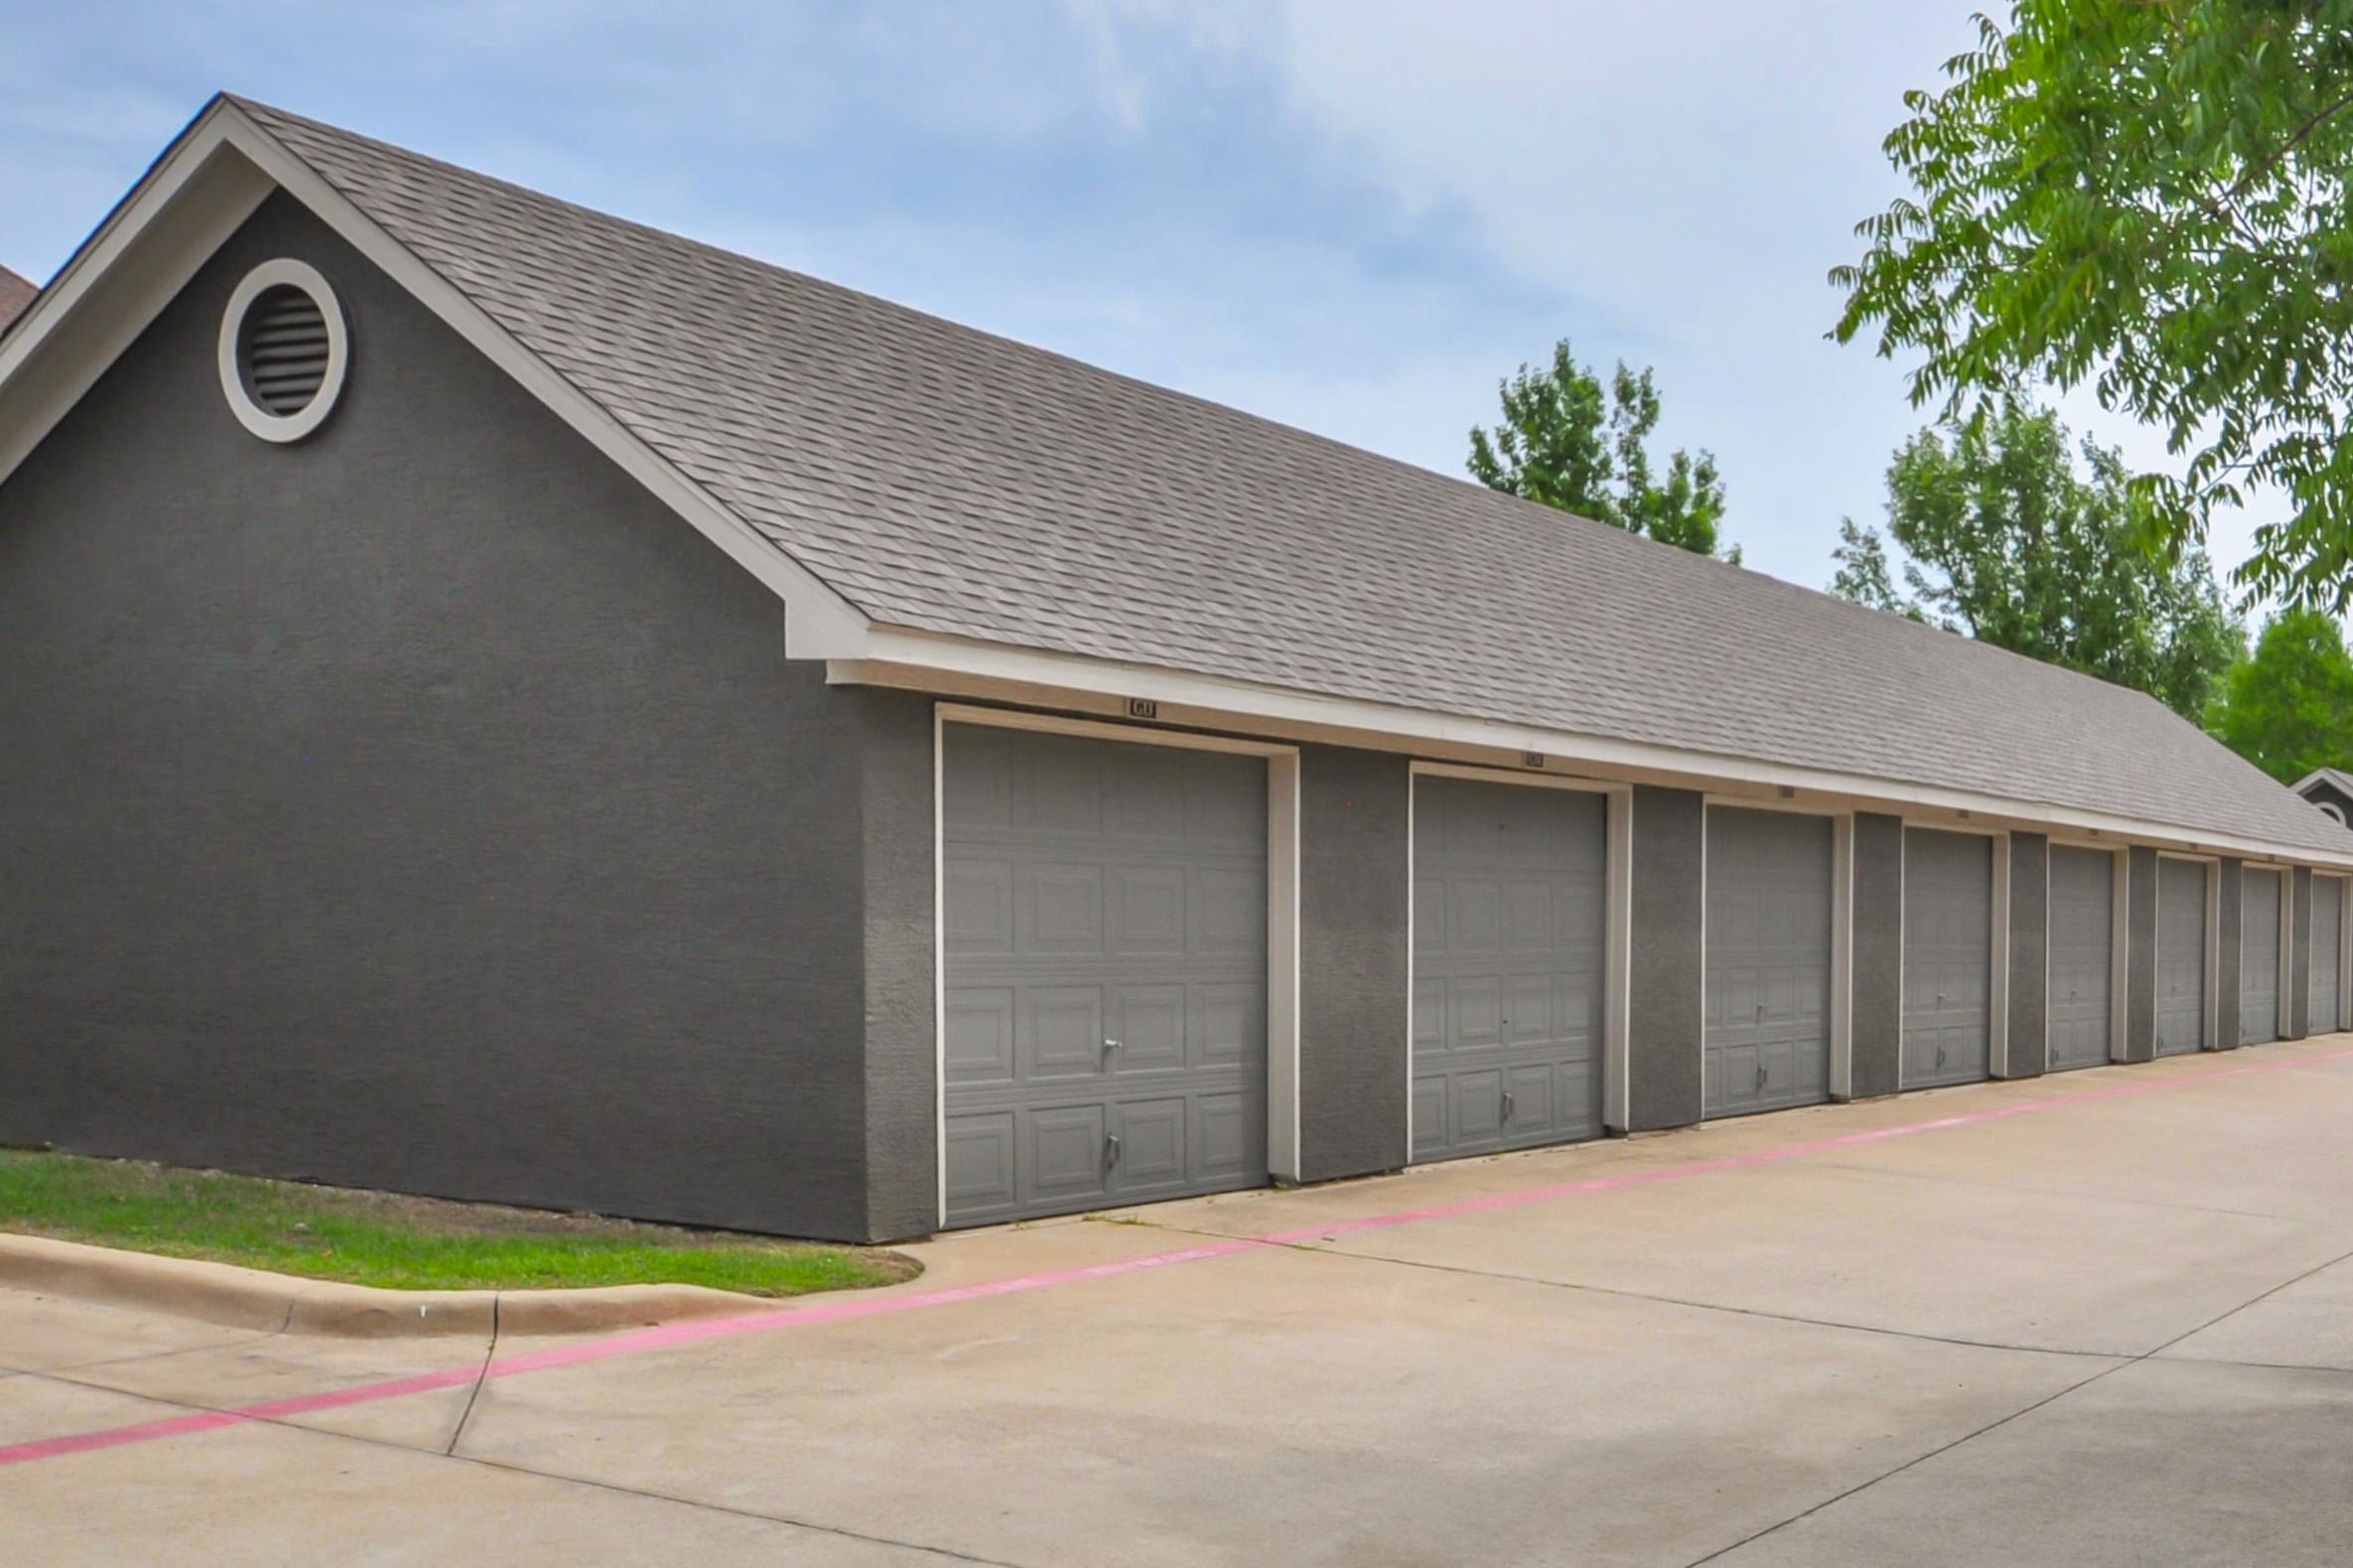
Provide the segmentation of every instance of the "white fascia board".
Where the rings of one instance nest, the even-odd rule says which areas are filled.
[[[1115,712],[1132,700],[1155,703],[1157,722],[1413,751],[1435,747],[1476,749],[1508,763],[1521,753],[1543,757],[1547,767],[1591,768],[1607,777],[1652,779],[1693,788],[1729,784],[1893,811],[1924,810],[2041,830],[2056,828],[2091,835],[2115,845],[2132,841],[2353,870],[2353,855],[2273,844],[2126,816],[1852,774],[1711,754],[1398,706],[887,627],[874,627],[862,638],[864,655],[834,655],[827,674],[834,683],[886,685],[1042,705],[1077,697],[1094,710]]]
[[[828,649],[856,644],[868,622],[864,616],[762,534],[662,458],[605,408],[525,347],[437,271],[422,262],[321,176],[230,104],[227,116],[229,142],[565,422],[778,595],[786,603],[788,656],[829,657]]]
[[[785,603],[788,656],[822,658],[860,656],[867,618],[620,423],[608,410],[555,370],[229,101],[217,100],[165,155],[0,345],[0,483],[11,473],[273,189],[284,189],[562,420],[762,582]]]
[[[126,197],[0,342],[0,483],[7,479],[275,187],[251,162],[224,150],[223,105],[218,105],[199,119]]]

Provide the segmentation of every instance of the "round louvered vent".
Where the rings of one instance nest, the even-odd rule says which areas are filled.
[[[308,294],[288,284],[265,289],[246,313],[240,332],[239,364],[244,384],[251,398],[274,417],[292,417],[310,406],[325,383],[328,356],[328,335],[324,310]]]
[[[317,270],[295,260],[275,260],[254,269],[236,288],[222,322],[220,349],[221,382],[233,412],[248,431],[266,440],[290,443],[314,432],[332,409],[345,378],[349,343],[339,303]]]

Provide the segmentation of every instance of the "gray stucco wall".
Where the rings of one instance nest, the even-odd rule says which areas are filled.
[[[861,833],[864,894],[866,1236],[893,1239],[929,1233],[937,1225],[939,1207],[936,967],[934,700],[924,695],[884,689],[835,689],[834,701],[856,703],[862,738]]]
[[[2153,1059],[2155,1028],[2156,881],[2159,859],[2154,848],[2136,845],[2128,850],[2126,1024],[2126,1061],[2147,1061]]]
[[[2311,948],[2313,878],[2310,868],[2293,869],[2290,890],[2291,932],[2290,986],[2283,1010],[2284,1031],[2288,1039],[2303,1039],[2311,1033]]]
[[[1632,943],[1629,996],[1629,1130],[1649,1130],[1696,1123],[1702,1109],[1704,800],[1696,791],[1639,784],[1632,792]]]
[[[786,662],[781,604],[282,196],[260,210],[0,492],[0,1140],[348,1183],[793,1233],[860,1237],[929,1227],[907,1174],[930,1164],[928,908],[909,904],[908,823],[929,819],[928,782],[864,796],[864,752],[913,744],[894,705],[826,690],[821,668]],[[276,254],[311,259],[342,294],[355,348],[344,402],[314,440],[284,449],[253,440],[223,406],[213,359],[221,309],[247,268]],[[891,1174],[867,1197],[870,1139]],[[862,946],[883,953],[869,989]]]
[[[2222,857],[2216,866],[2217,908],[2217,981],[2215,1038],[2207,1043],[2210,1050],[2236,1050],[2241,1043],[2244,919],[2244,863],[2235,857]]]
[[[2014,1078],[2039,1076],[2046,1068],[2049,887],[2049,842],[2046,834],[2013,831],[2009,838],[2010,854],[2007,975],[2006,1069],[2001,1075]]]
[[[1319,1180],[1398,1168],[1406,1159],[1409,763],[1401,756],[1309,745],[1300,758],[1301,839],[1301,1160],[1304,1179]]]
[[[1901,1058],[1902,899],[1903,825],[1900,816],[1858,811],[1854,819],[1852,914],[1852,1096],[1862,1098],[1893,1093],[1898,1089]]]

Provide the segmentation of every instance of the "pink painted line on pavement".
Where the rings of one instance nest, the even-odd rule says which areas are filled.
[[[200,1411],[113,1428],[0,1446],[0,1467],[292,1417],[465,1385],[481,1377],[504,1378],[715,1340],[934,1308],[1114,1277],[1345,1235],[1511,1209],[1783,1162],[1832,1151],[2061,1108],[2162,1092],[2217,1079],[2243,1077],[2353,1058],[2351,1050],[2074,1092],[1732,1155],[1501,1193],[1245,1237],[1226,1238],[1147,1255],[927,1291],[836,1298],[792,1308],[684,1322],[565,1344],[491,1361],[215,1411]]]
[[[1796,1159],[1845,1148],[2002,1119],[2069,1105],[2086,1104],[2170,1090],[2196,1082],[2271,1072],[2353,1058],[2353,1050],[2206,1071],[2186,1076],[2066,1093],[1885,1128],[1871,1129],[1724,1157],[1516,1191],[1264,1234],[1254,1239],[1268,1245],[1285,1245],[1553,1201],[1572,1196],[1613,1191]]]

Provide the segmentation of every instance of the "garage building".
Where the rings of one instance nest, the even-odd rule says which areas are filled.
[[[2353,1025],[2345,907],[2353,834],[2143,696],[225,96],[209,105],[0,341],[0,1141],[790,1234],[868,1239],[1475,1156],[1819,1103],[2299,1037]]]

